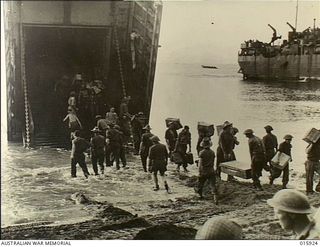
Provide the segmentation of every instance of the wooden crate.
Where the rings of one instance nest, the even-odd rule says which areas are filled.
[[[307,132],[303,139],[305,141],[309,143],[315,143],[319,140],[320,136],[320,131],[314,128],[313,128]]]
[[[228,161],[230,162],[225,162],[220,164],[221,170],[222,172],[227,174],[245,179],[249,179],[252,177],[251,174],[251,169],[250,164],[238,161]]]
[[[205,136],[213,136],[214,134],[214,126],[213,124],[209,124],[205,122],[198,122],[198,124],[197,128],[199,133],[203,133],[207,135]]]
[[[291,157],[284,153],[278,151],[272,159],[271,162],[272,165],[279,169],[283,170],[288,164],[291,158]]]
[[[175,127],[177,130],[182,128],[182,126],[180,122],[180,119],[178,118],[167,118],[166,120],[165,118],[166,126],[169,127],[169,123],[173,122],[175,126]]]

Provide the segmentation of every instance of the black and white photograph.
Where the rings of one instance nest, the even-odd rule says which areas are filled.
[[[1,7],[1,241],[53,240],[38,245],[70,245],[70,240],[301,240],[300,245],[318,245],[320,238],[320,0],[166,0],[34,1],[2,1]]]

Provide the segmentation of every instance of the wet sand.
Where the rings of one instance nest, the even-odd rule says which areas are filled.
[[[186,239],[193,239],[195,231],[209,218],[216,215],[223,215],[235,220],[243,227],[245,239],[288,239],[292,238],[291,232],[283,232],[274,216],[273,209],[267,205],[266,200],[272,197],[275,192],[281,189],[281,178],[276,184],[271,186],[265,182],[268,173],[264,173],[263,184],[263,191],[258,191],[252,188],[251,180],[238,180],[234,182],[219,181],[219,205],[214,205],[212,195],[207,193],[204,200],[200,200],[194,190],[197,180],[197,166],[191,165],[189,174],[181,171],[179,175],[175,170],[175,165],[169,163],[167,177],[173,193],[168,195],[162,186],[158,192],[151,191],[153,185],[151,175],[143,172],[139,158],[135,156],[129,158],[128,169],[117,171],[111,169],[103,178],[90,177],[88,181],[82,178],[77,178],[79,185],[71,192],[84,191],[81,185],[86,186],[93,182],[97,187],[105,185],[105,193],[94,194],[83,192],[95,203],[89,204],[77,204],[69,198],[67,199],[71,209],[79,211],[79,216],[72,219],[61,220],[36,221],[2,227],[1,232],[1,239],[134,239],[138,232],[151,226],[158,226],[162,224],[170,223],[187,230]],[[309,197],[311,204],[316,207],[320,207],[320,198],[318,193]],[[296,174],[291,171],[291,179],[304,183],[303,174]],[[117,185],[118,190],[108,189],[109,183]],[[108,196],[113,190],[116,195],[112,197]],[[288,187],[293,187],[291,180]]]

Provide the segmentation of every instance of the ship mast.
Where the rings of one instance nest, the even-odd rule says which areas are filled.
[[[296,5],[296,11],[295,24],[295,28],[297,31],[297,26],[298,12],[298,0],[297,0]]]

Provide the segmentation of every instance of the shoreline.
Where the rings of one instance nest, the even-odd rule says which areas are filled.
[[[178,174],[173,170],[175,166],[170,164],[167,172],[168,182],[176,188],[184,189],[183,193],[174,188],[173,195],[167,196],[163,188],[157,192],[149,192],[159,196],[144,201],[122,202],[101,201],[88,197],[95,203],[88,205],[81,205],[80,211],[86,210],[89,218],[83,219],[76,219],[72,222],[53,221],[29,223],[1,227],[1,239],[60,239],[64,240],[77,239],[134,239],[139,232],[152,226],[160,226],[168,223],[180,227],[188,229],[192,232],[196,231],[208,218],[217,215],[223,215],[233,219],[243,227],[245,239],[291,239],[292,235],[283,231],[274,216],[272,208],[267,205],[266,200],[272,197],[274,193],[282,188],[279,184],[271,185],[267,184],[262,180],[263,191],[258,191],[252,188],[251,180],[239,180],[232,182],[221,181],[219,185],[219,204],[214,206],[212,196],[208,192],[204,200],[200,200],[194,191],[194,187],[197,183],[197,169],[195,165],[190,166],[191,172]],[[128,156],[131,173],[141,165],[138,157]],[[319,193],[309,196],[311,205],[320,208],[320,200]],[[146,185],[148,190],[152,190],[152,180],[141,180],[135,182],[137,186]],[[290,179],[292,184],[297,180],[301,183],[304,176],[291,172]],[[192,233],[188,233],[187,239],[193,239]],[[105,212],[100,210],[107,208]],[[113,213],[108,212],[111,208]],[[79,232],[74,230],[80,228]]]

